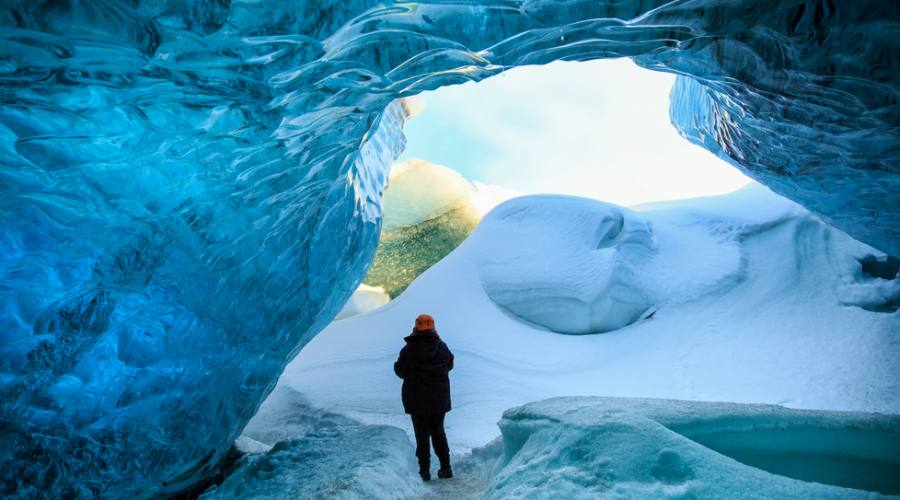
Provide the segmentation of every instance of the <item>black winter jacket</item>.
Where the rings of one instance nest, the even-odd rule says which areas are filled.
[[[451,407],[449,372],[453,367],[454,356],[446,345],[438,336],[435,330],[416,331],[411,335],[404,338],[406,344],[400,352],[398,360],[394,363],[394,370],[398,377],[403,378],[402,397],[405,412],[409,414],[436,414],[450,411]]]

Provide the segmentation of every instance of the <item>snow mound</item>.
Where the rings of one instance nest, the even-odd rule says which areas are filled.
[[[499,206],[484,219],[478,230],[481,283],[491,300],[514,317],[533,325],[560,333],[575,334],[601,333],[621,328],[653,313],[660,305],[686,301],[738,282],[741,262],[739,248],[733,239],[724,239],[700,226],[680,227],[666,220],[594,200],[550,195],[515,198]]]
[[[515,317],[534,325],[558,332],[574,334],[603,332],[627,326],[653,307],[653,298],[639,285],[638,270],[656,254],[656,243],[649,225],[624,214],[625,210],[598,202],[558,197],[524,197],[507,202],[488,215],[480,232],[497,243],[481,267],[481,280],[486,292],[494,302]]]
[[[390,301],[390,297],[383,288],[370,286],[365,284],[361,284],[347,302],[335,318],[337,320],[373,311],[374,310]]]
[[[557,498],[727,498],[737,494],[766,498],[839,498],[870,497],[872,492],[900,495],[900,415],[794,410],[772,405],[748,405],[649,399],[593,398],[557,398],[524,405],[506,412],[500,423],[505,448],[485,498],[531,498],[551,492]]]

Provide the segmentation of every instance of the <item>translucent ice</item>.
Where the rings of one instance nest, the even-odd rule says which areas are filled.
[[[382,232],[372,265],[364,280],[368,284],[384,288],[391,297],[396,297],[418,276],[453,250],[472,232],[485,212],[511,195],[496,187],[469,181],[452,169],[419,159],[411,159],[392,166],[389,183],[384,195],[384,215]]]
[[[381,236],[372,265],[364,280],[366,284],[383,287],[391,297],[397,297],[419,275],[455,248],[468,236],[478,223],[480,215],[469,201],[470,196],[475,190],[474,185],[452,169],[417,159],[411,159],[394,166],[391,171],[390,180],[384,196],[384,221]]]
[[[646,399],[595,398],[558,398],[533,403],[507,411],[500,423],[503,436],[503,453],[485,498],[522,498],[544,490],[564,498],[596,498],[601,495],[624,498],[661,498],[678,497],[715,498],[750,495],[765,498],[869,498],[873,493],[900,494],[900,416],[883,414],[795,410],[773,405],[750,405]]]
[[[898,3],[869,0],[850,2],[594,1],[421,2],[325,1],[112,1],[46,2],[11,0],[0,6],[0,438],[0,495],[151,496],[177,492],[207,474],[226,451],[287,362],[335,314],[360,281],[375,249],[386,168],[402,147],[402,109],[393,100],[447,84],[488,77],[516,65],[627,56],[646,67],[685,75],[673,93],[672,119],[683,134],[882,252],[900,254],[900,178],[897,171]]]

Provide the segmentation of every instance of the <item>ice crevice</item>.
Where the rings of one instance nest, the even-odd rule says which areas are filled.
[[[602,2],[592,0],[479,2],[227,2],[86,1],[65,3],[19,0],[0,6],[0,353],[0,496],[151,497],[177,493],[211,473],[296,352],[330,321],[358,285],[375,251],[381,215],[381,197],[389,166],[403,148],[403,111],[395,99],[450,84],[486,78],[518,65],[627,56],[648,69],[678,73],[669,109],[674,126],[685,136],[854,237],[887,254],[900,255],[900,176],[898,172],[898,3],[877,1]]]

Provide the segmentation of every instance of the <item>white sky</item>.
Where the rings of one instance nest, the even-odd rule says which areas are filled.
[[[408,142],[403,158],[417,157],[453,168],[471,180],[500,185],[524,193],[562,193],[591,197],[622,205],[733,192],[751,181],[742,173],[698,146],[692,145],[678,135],[668,119],[668,95],[675,76],[639,68],[627,59],[580,63],[556,62],[548,65],[517,68],[481,82],[452,86],[421,94],[427,109],[404,127]]]

